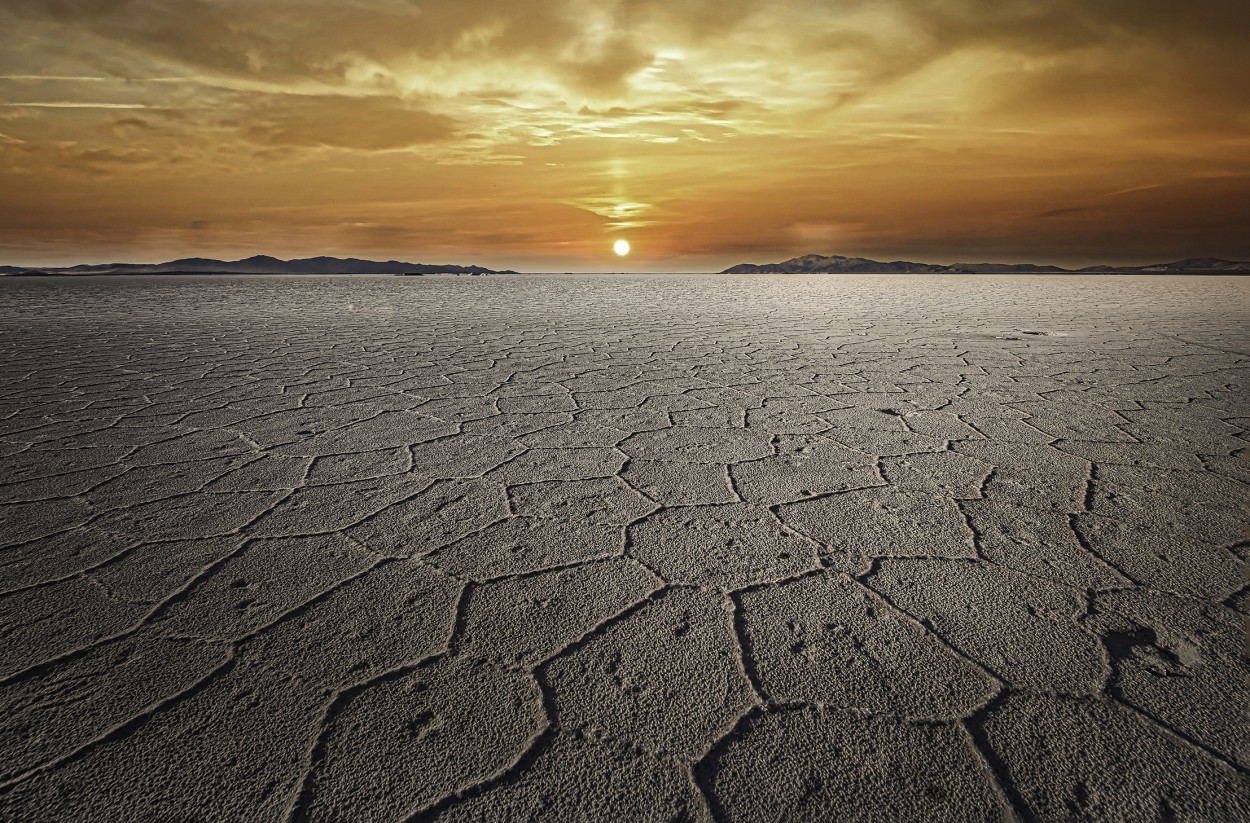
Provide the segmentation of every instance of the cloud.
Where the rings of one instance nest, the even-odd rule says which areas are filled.
[[[1062,207],[1060,208],[1050,209],[1033,215],[1034,218],[1045,219],[1050,219],[1070,216],[1083,213],[1087,211],[1084,207]]]
[[[279,215],[247,229],[366,244],[453,242],[490,244],[506,251],[602,249],[601,233],[628,229],[641,246],[675,255],[754,255],[807,251],[810,243],[848,254],[885,244],[887,255],[921,257],[959,235],[1001,250],[1088,248],[1134,236],[1143,249],[1163,236],[1164,204],[1186,202],[1186,180],[1220,179],[1222,209],[1250,192],[1250,84],[1246,84],[1243,36],[1250,27],[1250,3],[1218,0],[1181,4],[1159,0],[771,0],[210,0],[0,0],[6,47],[0,54],[0,184],[17,174],[49,237],[65,229],[67,210],[96,208],[81,224],[112,227],[116,237],[178,237],[193,220],[212,220],[196,237],[230,236],[234,210]],[[297,233],[305,192],[325,190],[353,201],[309,235]],[[168,203],[184,195],[221,206],[167,220]],[[413,209],[413,199],[440,204],[417,225],[394,209]],[[1125,215],[1147,202],[1160,209],[1135,222]],[[127,209],[100,206],[105,189]],[[621,212],[627,204],[650,204],[643,214]]]
[[[187,157],[181,154],[171,155],[157,153],[146,147],[129,148],[123,147],[84,147],[72,143],[64,144],[35,143],[28,141],[0,140],[0,165],[9,173],[40,177],[50,169],[83,177],[96,178],[124,175],[140,170],[178,164],[186,161]]]
[[[1244,63],[1239,32],[1250,26],[1250,6],[1230,0],[1204,0],[1201,11],[1158,0],[1110,0],[1093,4],[1071,0],[852,0],[834,5],[807,0],[779,0],[764,6],[744,0],[618,0],[609,3],[584,0],[385,0],[219,3],[208,0],[0,0],[0,6],[36,32],[39,21],[55,20],[83,54],[117,52],[143,58],[172,72],[191,72],[204,81],[250,92],[441,97],[430,110],[461,121],[483,92],[527,101],[513,115],[596,101],[686,114],[691,129],[718,104],[721,116],[757,128],[792,130],[789,113],[831,111],[899,94],[900,84],[940,72],[943,61],[960,58],[963,68],[953,72],[958,110],[1018,120],[1030,115],[1096,115],[1099,109],[1183,108],[1186,120],[1235,117],[1231,101],[1250,102],[1250,87],[1235,80]],[[915,119],[917,99],[932,112],[951,112],[943,97],[912,98],[900,113]],[[575,134],[559,127],[551,135],[557,140]]]
[[[153,107],[147,104],[131,103],[89,102],[77,101],[30,101],[26,102],[4,102],[0,105],[7,107],[21,108],[104,109],[148,109]]]
[[[1101,195],[1101,197],[1108,198],[1116,197],[1164,188],[1164,184],[1151,184],[1136,186],[1130,188],[1117,190]]]
[[[370,151],[398,149],[448,139],[456,133],[456,124],[451,118],[406,105],[390,98],[352,97],[337,95],[268,95],[256,102],[248,112],[242,134],[249,141],[269,147],[300,146],[323,146]]]

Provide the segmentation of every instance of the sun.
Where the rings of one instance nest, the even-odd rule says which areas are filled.
[[[628,255],[631,249],[630,243],[624,239],[620,239],[615,242],[613,248],[615,252],[618,256],[623,256]]]

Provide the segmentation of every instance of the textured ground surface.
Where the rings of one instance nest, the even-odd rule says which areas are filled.
[[[1247,553],[1250,278],[632,277],[0,281],[0,818],[7,820],[755,820],[1248,819]]]

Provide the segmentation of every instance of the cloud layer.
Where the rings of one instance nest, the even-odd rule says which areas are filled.
[[[0,184],[23,195],[0,202],[0,254],[12,261],[61,262],[104,256],[161,257],[169,253],[348,252],[566,269],[611,267],[610,241],[627,235],[648,268],[700,268],[808,251],[956,260],[971,256],[1075,262],[1143,260],[1197,254],[1250,257],[1244,229],[1250,222],[1250,89],[1243,43],[1250,32],[1250,5],[1229,0],[1178,3],[1155,0],[843,0],[718,0],[456,0],[0,0]]]

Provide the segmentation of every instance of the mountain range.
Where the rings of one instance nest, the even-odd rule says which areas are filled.
[[[185,258],[157,264],[114,263],[63,267],[28,267],[0,266],[0,275],[47,274],[71,275],[110,274],[193,274],[197,273],[212,274],[425,274],[444,273],[467,274],[505,274],[516,273],[509,271],[497,271],[477,266],[441,265],[421,264],[396,261],[373,261],[354,258],[318,257],[283,260],[263,254],[235,261],[227,261],[204,258]]]
[[[883,262],[857,257],[831,256],[809,254],[780,263],[768,264],[738,264],[722,272],[730,274],[769,273],[1250,273],[1250,262],[1231,261],[1214,258],[1191,258],[1174,262],[1139,266],[1093,266],[1080,269],[1066,269],[1055,266],[1031,264],[963,263],[945,265],[903,261]]]
[[[432,274],[441,273],[483,275],[516,273],[510,270],[497,271],[482,267],[447,264],[422,264],[391,260],[383,261],[323,256],[285,260],[263,254],[235,261],[204,258],[186,258],[155,264],[114,263],[51,267],[0,266],[0,276],[124,274]],[[724,274],[779,273],[1198,273],[1250,273],[1250,262],[1232,261],[1215,258],[1191,258],[1174,262],[1137,266],[1092,266],[1079,269],[1066,269],[1050,265],[982,263],[931,264],[906,261],[881,262],[865,258],[809,254],[779,263],[765,264],[740,264],[724,270]]]

